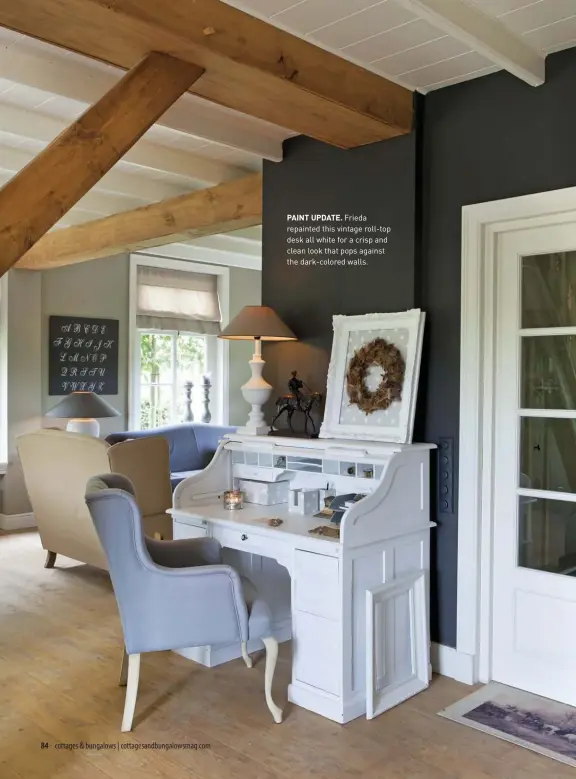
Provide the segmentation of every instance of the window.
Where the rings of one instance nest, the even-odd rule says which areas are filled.
[[[193,382],[190,392],[191,408],[194,420],[202,421],[205,410],[201,397],[203,376],[210,373],[208,366],[208,353],[214,350],[214,336],[203,336],[191,333],[139,330],[140,358],[140,385],[139,389],[140,407],[140,429],[146,429],[185,421],[187,412],[187,382]]]
[[[223,315],[227,311],[228,269],[142,256],[132,258],[131,283],[133,290],[131,300],[132,341],[130,427],[146,429],[193,420],[221,424],[226,422],[224,403],[226,344],[218,339]]]

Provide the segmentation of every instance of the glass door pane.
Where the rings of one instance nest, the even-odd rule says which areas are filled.
[[[519,499],[519,550],[518,563],[520,567],[567,575],[576,576],[576,503],[558,500],[521,497]]]
[[[522,408],[541,409],[576,409],[576,335],[537,335],[523,337],[521,347],[521,404]]]
[[[568,493],[576,493],[576,419],[523,417],[520,421],[521,428],[520,463],[522,477],[520,487]]]
[[[523,257],[522,262],[522,315],[521,319],[523,328],[542,328],[576,326],[576,251],[554,253]]]
[[[522,262],[521,300],[519,426],[518,566],[576,576],[576,502],[570,500],[576,489],[576,251],[523,257]],[[564,501],[561,497],[547,498],[546,492],[566,494]]]

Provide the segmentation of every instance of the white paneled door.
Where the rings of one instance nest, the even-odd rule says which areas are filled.
[[[576,706],[576,222],[503,233],[498,242],[495,413],[493,576],[492,675],[494,680]]]

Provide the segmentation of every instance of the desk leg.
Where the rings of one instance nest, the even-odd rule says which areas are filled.
[[[278,724],[282,722],[282,709],[275,704],[272,698],[272,683],[278,655],[278,641],[273,637],[268,637],[263,639],[266,651],[265,680],[265,695],[267,704],[273,716],[274,720]]]

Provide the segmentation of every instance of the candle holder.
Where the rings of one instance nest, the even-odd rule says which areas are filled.
[[[225,509],[232,510],[237,510],[243,508],[243,495],[242,491],[238,490],[230,490],[224,492],[223,497],[223,504]]]

